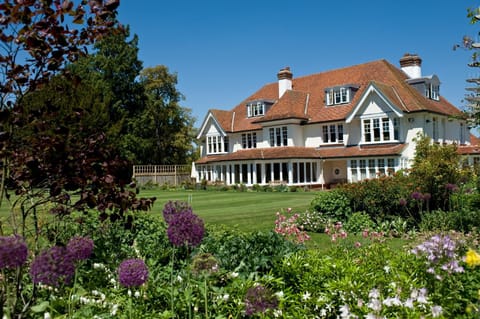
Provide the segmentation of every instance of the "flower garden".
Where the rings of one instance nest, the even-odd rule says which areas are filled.
[[[307,210],[299,211],[287,207],[272,213],[271,230],[240,230],[231,225],[205,223],[188,202],[171,200],[162,205],[161,212],[126,211],[120,216],[113,210],[74,210],[64,213],[48,202],[39,205],[28,194],[15,203],[32,204],[31,214],[22,214],[26,209],[11,212],[7,220],[14,228],[2,223],[0,240],[1,318],[311,318],[480,318],[480,197],[476,174],[472,168],[445,164],[441,157],[434,154],[428,166],[421,160],[409,174],[400,172],[316,193]],[[223,190],[233,197],[238,192],[284,192],[289,189],[258,189]],[[439,163],[435,174],[431,174],[432,163]]]

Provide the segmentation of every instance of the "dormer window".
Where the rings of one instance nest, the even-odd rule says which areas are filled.
[[[439,100],[440,93],[439,95],[439,85],[435,85],[432,83],[426,83],[426,91],[425,93],[426,97],[437,101]]]
[[[436,75],[429,76],[420,78],[411,79],[407,79],[406,82],[413,86],[419,92],[427,98],[432,100],[439,101],[440,99],[440,81]]]
[[[262,101],[254,101],[246,104],[247,110],[247,118],[254,117],[264,116],[269,106],[273,104],[273,103],[274,102],[261,100]]]
[[[353,97],[354,91],[356,91],[357,87],[350,85],[346,85],[348,86],[340,86],[338,87],[328,88],[325,90],[325,94],[326,98],[325,101],[327,106],[334,105],[350,103]]]

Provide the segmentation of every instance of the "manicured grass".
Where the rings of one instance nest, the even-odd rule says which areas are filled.
[[[306,210],[317,193],[315,192],[250,192],[204,191],[168,190],[151,189],[147,190],[141,190],[139,197],[157,197],[152,212],[155,214],[161,214],[163,207],[169,200],[176,201],[176,200],[189,202],[193,209],[194,213],[201,217],[206,223],[221,224],[232,227],[236,227],[240,230],[249,231],[274,229],[275,213],[291,207],[293,211],[300,212]]]

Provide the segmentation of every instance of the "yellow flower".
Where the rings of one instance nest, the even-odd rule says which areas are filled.
[[[465,261],[468,266],[472,267],[480,265],[480,254],[479,254],[475,251],[471,249],[469,249],[466,254]]]

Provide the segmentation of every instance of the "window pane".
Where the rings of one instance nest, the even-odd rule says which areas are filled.
[[[243,149],[247,148],[246,134],[242,134],[242,147]]]
[[[380,120],[378,119],[373,119],[373,129],[374,141],[380,141]]]
[[[337,142],[336,141],[336,126],[334,125],[330,125],[330,141],[333,143]]]
[[[364,120],[364,138],[365,142],[371,142],[371,124],[370,120]]]
[[[323,141],[324,143],[328,143],[329,141],[328,126],[325,125],[322,127],[323,131]]]
[[[280,128],[276,128],[276,146],[281,146],[281,133]]]
[[[382,118],[382,122],[383,136],[383,140],[385,141],[389,141],[390,139],[390,122],[388,118]]]
[[[288,136],[287,127],[282,127],[282,134],[283,142],[283,146],[287,146],[288,144]]]
[[[272,128],[269,129],[270,141],[270,145],[271,147],[275,146],[274,131],[274,129]]]
[[[337,126],[338,136],[338,140],[339,142],[343,142],[343,126],[344,125],[340,124]]]

